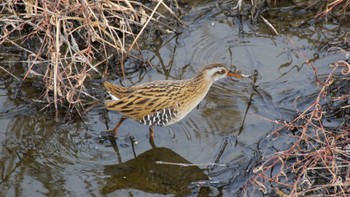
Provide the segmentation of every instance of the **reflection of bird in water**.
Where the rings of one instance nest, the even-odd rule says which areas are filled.
[[[117,125],[113,128],[114,136],[117,136],[119,127],[125,119],[130,118],[140,123],[149,125],[150,137],[151,141],[153,141],[154,131],[153,126],[165,126],[173,124],[179,121],[187,115],[192,109],[198,105],[201,100],[205,97],[213,82],[228,76],[239,78],[243,77],[242,76],[229,70],[222,64],[211,64],[206,66],[193,78],[185,80],[170,80],[156,81],[136,86],[126,87],[117,86],[109,82],[105,82],[104,85],[113,100],[106,100],[105,105],[107,109],[117,111],[123,115]]]
[[[185,196],[191,194],[189,186],[192,182],[209,180],[208,178],[200,168],[196,166],[189,166],[185,167],[178,165],[173,165],[157,164],[157,161],[185,164],[189,164],[191,163],[170,149],[166,148],[159,148],[155,147],[139,155],[135,158],[123,163],[115,165],[108,165],[104,167],[104,174],[106,177],[106,183],[101,190],[103,195],[109,194],[122,189],[137,189],[148,193],[171,194],[178,196]],[[210,190],[203,188],[200,193],[207,193],[203,196],[209,196]]]

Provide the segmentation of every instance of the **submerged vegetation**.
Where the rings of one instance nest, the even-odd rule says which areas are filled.
[[[291,143],[290,147],[282,150],[276,149],[274,153],[263,157],[261,164],[257,165],[253,171],[253,176],[249,179],[249,183],[243,188],[244,193],[252,194],[248,189],[252,184],[254,188],[265,194],[268,193],[279,196],[321,196],[325,195],[330,196],[348,196],[350,192],[350,85],[350,51],[349,30],[343,38],[337,38],[340,42],[329,43],[323,48],[329,51],[341,51],[345,58],[337,61],[330,65],[330,74],[320,77],[314,65],[301,53],[301,57],[305,57],[305,63],[312,67],[315,77],[315,82],[319,88],[318,92],[311,105],[302,111],[296,108],[295,117],[293,120],[269,120],[280,127],[270,133],[267,139],[275,141],[281,138],[282,142],[286,136]],[[315,1],[293,1],[296,6],[300,8],[297,12],[302,13],[309,9],[315,10],[314,15],[303,16],[301,22],[291,27],[298,27],[305,24],[331,20],[342,21],[349,21],[350,12],[349,9],[350,1],[341,0],[325,1]],[[264,22],[277,33],[272,23],[264,19]],[[295,107],[300,99],[298,96],[295,100]]]
[[[348,196],[350,189],[350,104],[350,77],[350,64],[341,60],[331,65],[333,69],[329,75],[323,80],[317,81],[320,89],[313,103],[305,111],[297,111],[296,118],[291,121],[273,121],[281,127],[270,134],[269,139],[287,135],[291,138],[292,144],[287,150],[277,150],[274,154],[267,156],[263,159],[263,163],[257,166],[254,171],[254,176],[250,179],[250,183],[264,193],[272,191],[279,196],[298,196],[313,195]],[[295,98],[295,102],[298,102],[298,98]]]

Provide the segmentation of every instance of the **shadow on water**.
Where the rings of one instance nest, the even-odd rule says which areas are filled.
[[[181,121],[168,127],[155,127],[155,144],[149,144],[148,127],[128,119],[119,129],[120,138],[107,142],[100,142],[101,133],[114,126],[120,118],[120,114],[106,111],[101,105],[86,114],[85,120],[58,124],[54,122],[51,114],[33,109],[31,105],[17,100],[13,95],[14,83],[9,76],[0,75],[0,124],[2,128],[0,132],[0,196],[134,196],[175,195],[179,196],[194,195],[221,195],[228,196],[239,195],[254,169],[266,152],[274,152],[274,146],[282,147],[292,143],[287,139],[279,144],[273,144],[273,140],[265,136],[277,127],[272,121],[276,119],[291,120],[295,111],[302,111],[313,99],[315,91],[314,72],[306,60],[314,64],[319,74],[328,73],[328,64],[345,57],[340,51],[330,52],[323,49],[325,43],[344,36],[346,32],[337,24],[324,24],[292,29],[286,21],[274,21],[275,25],[288,26],[288,30],[276,36],[265,26],[254,27],[241,19],[224,13],[221,7],[210,3],[196,9],[183,18],[186,27],[181,34],[160,37],[157,43],[147,43],[150,47],[143,50],[144,57],[152,63],[153,68],[135,70],[132,61],[126,62],[126,71],[131,70],[125,79],[108,79],[116,84],[128,86],[156,80],[171,79],[185,79],[194,76],[204,65],[215,62],[224,63],[247,74],[257,71],[259,75],[253,80],[222,80],[214,84],[201,104]],[[186,164],[205,164],[203,167],[157,164],[158,161]],[[34,95],[35,88],[23,90],[23,95]],[[136,145],[130,141],[130,135],[140,143]]]
[[[191,163],[170,149],[162,147],[162,148],[155,147],[138,155],[134,158],[124,163],[113,165],[108,165],[104,166],[104,173],[107,177],[105,186],[102,189],[102,194],[106,194],[123,189],[137,189],[149,193],[170,194],[174,194],[178,196],[182,196],[192,194],[188,187],[192,182],[202,180],[207,180],[208,178],[201,169],[195,166],[188,166],[186,167],[174,164],[190,164]],[[168,162],[173,164],[157,164],[157,162]],[[204,194],[204,190],[200,193]]]

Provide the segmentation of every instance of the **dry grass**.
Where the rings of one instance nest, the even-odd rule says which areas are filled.
[[[321,10],[315,17],[315,18],[326,17],[330,14],[332,14],[338,17],[341,16],[349,17],[350,12],[349,12],[348,8],[350,4],[350,0],[331,0],[333,1],[328,1],[320,2],[318,3],[322,3],[320,11]]]
[[[84,86],[86,79],[106,76],[106,68],[101,67],[113,56],[118,55],[120,60],[117,65],[124,69],[124,63],[127,58],[138,58],[129,53],[139,48],[137,42],[146,29],[152,25],[157,25],[159,31],[173,31],[169,22],[178,19],[172,11],[162,0],[151,3],[147,6],[136,1],[120,0],[101,1],[87,0],[82,1],[66,0],[8,0],[0,4],[0,24],[2,28],[0,38],[0,44],[11,44],[28,53],[26,73],[21,80],[25,81],[28,75],[33,75],[41,79],[44,83],[44,93],[37,101],[47,103],[46,107],[54,106],[57,120],[60,107],[68,107],[68,111],[80,111],[84,109],[89,101],[98,99],[90,95]],[[167,14],[166,18],[163,14]]]

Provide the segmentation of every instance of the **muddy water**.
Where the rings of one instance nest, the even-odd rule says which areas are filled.
[[[100,105],[86,115],[86,120],[66,123],[55,123],[52,117],[44,112],[33,111],[30,106],[11,97],[8,78],[1,78],[0,89],[1,123],[0,138],[0,196],[126,196],[201,195],[205,196],[223,194],[229,196],[237,193],[246,184],[252,169],[267,149],[271,149],[273,145],[261,147],[260,142],[277,126],[268,119],[291,120],[294,110],[302,110],[311,102],[317,87],[315,83],[314,72],[310,64],[305,63],[308,58],[321,76],[329,71],[328,64],[346,57],[342,52],[328,52],[322,47],[340,40],[347,32],[335,23],[312,25],[293,28],[285,21],[272,21],[280,31],[280,35],[276,35],[264,23],[255,28],[247,22],[243,23],[243,34],[235,18],[226,16],[217,7],[208,12],[205,6],[197,9],[183,19],[186,26],[179,35],[167,35],[152,43],[143,52],[145,56],[155,67],[135,73],[124,80],[115,80],[114,83],[127,86],[162,79],[185,79],[194,76],[204,65],[215,62],[224,63],[247,74],[258,72],[256,80],[249,79],[239,80],[224,79],[214,84],[209,93],[196,109],[178,123],[168,127],[156,127],[155,132],[155,148],[148,141],[148,128],[131,120],[125,121],[120,130],[120,137],[116,140],[103,139],[100,134],[114,126],[118,121],[120,114],[107,111]],[[196,165],[187,167],[156,162],[157,161]]]

